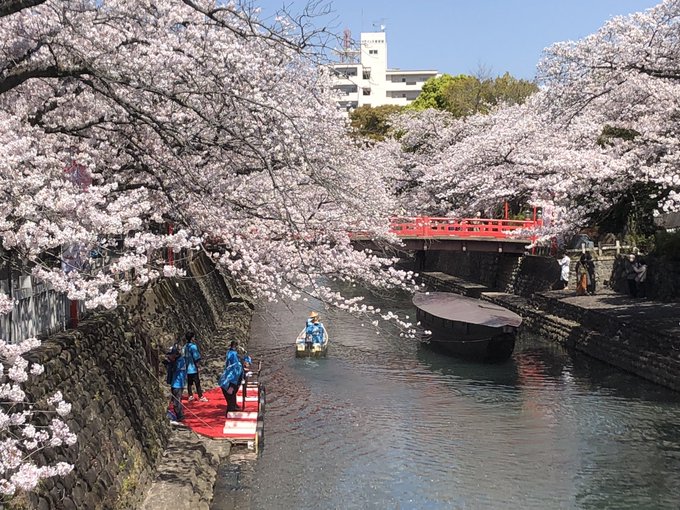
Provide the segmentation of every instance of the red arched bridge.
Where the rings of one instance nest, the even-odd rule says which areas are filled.
[[[390,228],[403,242],[407,250],[434,250],[524,253],[527,245],[535,241],[536,237],[529,232],[543,226],[542,219],[528,220],[519,220],[501,219],[429,217],[422,217],[396,218],[391,219]],[[372,244],[371,240],[359,234],[352,237],[360,244]]]

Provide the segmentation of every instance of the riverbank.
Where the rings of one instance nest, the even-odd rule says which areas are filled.
[[[572,290],[536,292],[529,298],[493,290],[481,284],[469,282],[443,272],[423,272],[420,277],[432,289],[453,292],[494,302],[516,312],[524,318],[524,327],[549,340],[577,350],[606,363],[676,391],[680,391],[680,303],[665,303],[631,298],[606,289],[593,296],[576,296]]]
[[[164,367],[159,363],[167,348],[188,330],[196,331],[202,356],[210,366],[222,367],[229,340],[247,341],[253,310],[234,290],[208,257],[198,254],[181,261],[187,277],[160,280],[144,289],[138,289],[125,296],[122,303],[115,310],[90,313],[80,321],[77,328],[56,334],[45,340],[42,346],[27,354],[29,361],[43,364],[46,372],[31,379],[26,387],[27,401],[41,403],[58,390],[73,407],[67,422],[78,441],[73,447],[58,447],[41,451],[35,457],[37,464],[62,460],[74,465],[73,472],[63,477],[48,478],[32,492],[19,494],[5,506],[14,509],[139,508],[157,474],[169,445],[172,450],[176,435],[167,418],[168,394]],[[203,374],[204,387],[214,386],[218,369]],[[200,455],[195,461],[202,462],[210,455]]]
[[[157,464],[155,474],[141,506],[141,510],[165,510],[169,508],[177,509],[208,510],[213,498],[213,492],[220,466],[228,460],[232,450],[230,441],[206,438],[183,426],[174,427],[169,437],[168,442]],[[249,334],[249,325],[252,313],[248,307],[228,304],[223,313],[230,318],[231,327],[221,331],[216,335],[220,339],[214,341],[209,352],[203,355],[206,361],[201,373],[201,383],[204,390],[215,387],[216,382],[224,367],[225,354],[232,339],[238,341],[240,346],[246,347]],[[186,407],[185,412],[191,412],[191,404]]]

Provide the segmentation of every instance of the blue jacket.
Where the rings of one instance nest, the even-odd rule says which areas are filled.
[[[229,349],[227,353],[225,365],[225,369],[220,379],[219,383],[221,387],[228,387],[229,384],[239,384],[243,370],[241,362],[236,351],[237,350]]]
[[[200,353],[198,348],[196,344],[192,342],[189,343],[184,346],[184,354],[186,358],[187,362],[187,374],[196,374],[198,371],[196,363],[201,359]]]
[[[182,355],[180,355],[175,362],[173,377],[171,387],[176,389],[179,388],[184,388],[185,386],[187,372],[186,367],[186,358]]]
[[[312,332],[313,321],[310,317],[306,320],[305,333],[306,337],[305,338],[305,342],[309,342],[313,341],[311,336]]]
[[[311,337],[312,342],[316,344],[323,343],[324,339],[324,332],[325,330],[323,325],[321,322],[308,324],[306,332],[307,338]]]

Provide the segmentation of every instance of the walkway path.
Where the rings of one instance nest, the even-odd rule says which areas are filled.
[[[609,289],[605,289],[593,296],[575,296],[571,291],[555,291],[542,293],[551,299],[559,300],[566,304],[587,309],[592,312],[598,312],[625,324],[634,324],[656,333],[661,333],[675,336],[679,341],[680,347],[680,302],[665,303],[643,299],[637,299],[617,293]]]
[[[213,487],[216,481],[219,465],[229,457],[231,443],[226,440],[214,440],[202,437],[186,428],[179,428],[174,430],[167,448],[159,462],[154,480],[141,507],[142,510],[160,510],[175,509],[208,510],[213,496]]]

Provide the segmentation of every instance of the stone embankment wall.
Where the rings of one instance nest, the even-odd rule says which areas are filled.
[[[487,288],[529,297],[536,293],[550,290],[560,277],[560,270],[555,257],[493,253],[427,251],[416,254],[415,269],[419,271],[439,271],[463,279],[468,282],[474,282]],[[661,301],[674,301],[680,299],[680,263],[676,261],[648,256],[644,258],[648,267],[644,295],[648,298]],[[624,265],[628,255],[624,253],[617,255],[611,252],[600,253],[596,250],[592,253],[596,271],[596,287],[598,291],[608,288],[626,295],[628,290]],[[576,267],[582,251],[574,250],[567,252],[571,259],[569,289],[575,289],[577,276]]]
[[[653,319],[636,320],[635,315],[631,315],[624,319],[620,315],[607,313],[603,310],[589,307],[582,299],[578,301],[559,299],[544,293],[537,293],[525,304],[517,308],[516,312],[524,316],[530,329],[538,332],[545,338],[560,342],[583,353],[649,380],[680,392],[680,344],[674,330],[668,328],[667,320],[659,321],[656,325]],[[512,302],[503,305],[513,307]]]
[[[46,365],[45,373],[36,379],[29,391],[32,401],[39,402],[59,389],[74,406],[67,423],[78,436],[78,443],[69,449],[44,451],[37,460],[65,460],[75,465],[74,471],[66,477],[46,480],[35,493],[15,499],[10,505],[16,508],[63,509],[137,508],[149,485],[156,464],[167,443],[170,427],[166,416],[168,393],[163,366],[159,362],[166,347],[190,328],[196,332],[204,358],[223,358],[229,339],[246,340],[252,310],[241,300],[235,299],[225,280],[206,257],[198,256],[188,263],[188,277],[161,281],[146,291],[129,297],[124,305],[113,311],[93,314],[76,329],[52,336],[30,357]],[[204,378],[203,385],[210,387],[214,381]]]

